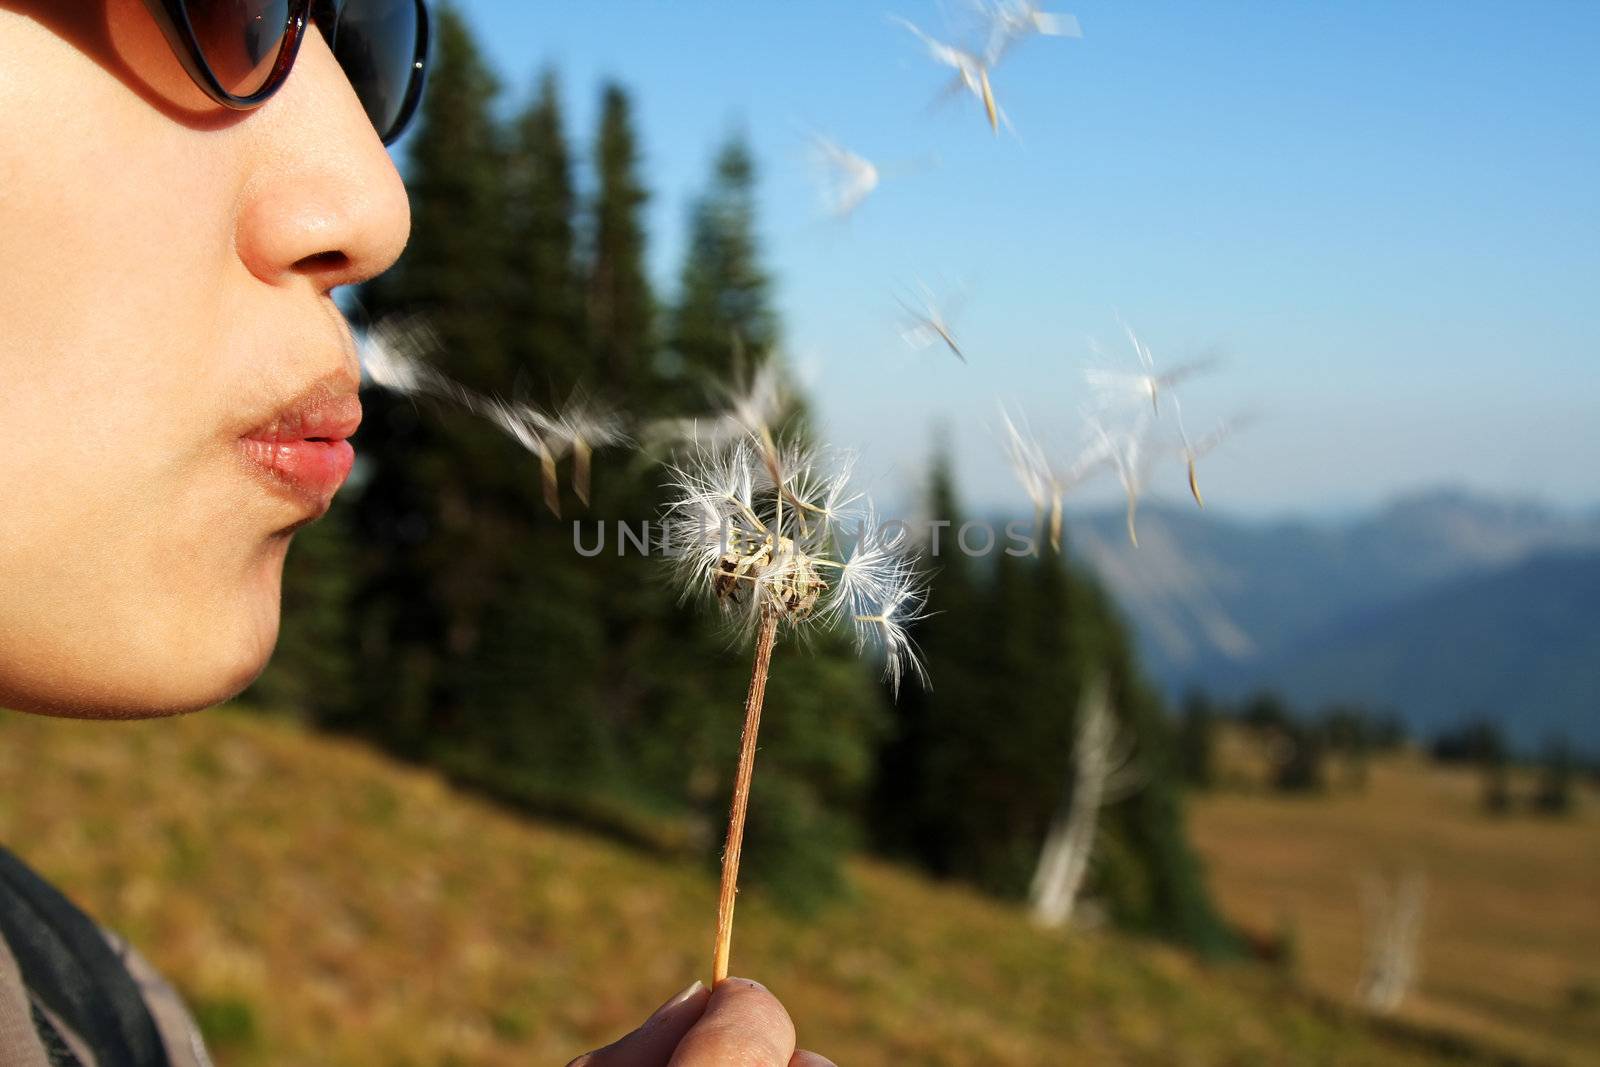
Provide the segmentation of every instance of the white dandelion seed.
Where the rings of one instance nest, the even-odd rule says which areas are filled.
[[[898,589],[878,605],[875,611],[852,615],[856,628],[858,650],[875,641],[884,651],[886,662],[886,678],[892,690],[897,691],[905,674],[909,672],[915,675],[924,686],[928,684],[926,671],[907,630],[908,625],[925,616],[923,609],[924,600],[921,592],[907,586]]]
[[[570,452],[573,459],[571,482],[574,493],[586,508],[590,501],[592,459],[594,451],[602,447],[625,443],[629,440],[624,421],[620,414],[580,389],[574,393],[558,412],[547,414],[529,408],[530,415],[539,425],[548,452],[558,461]]]
[[[558,469],[559,456],[546,432],[554,421],[552,417],[527,403],[506,401],[498,397],[474,396],[469,403],[470,409],[500,429],[539,460],[544,503],[553,516],[561,517]]]
[[[1157,371],[1150,347],[1139,338],[1132,328],[1124,324],[1124,330],[1133,348],[1139,369],[1133,372],[1105,367],[1087,368],[1085,378],[1102,408],[1113,408],[1130,403],[1149,403],[1154,414],[1158,415],[1161,396],[1189,378],[1215,367],[1219,361],[1213,354],[1180,364],[1164,372]],[[1090,344],[1098,354],[1103,354],[1096,343]]]
[[[1211,452],[1236,431],[1254,420],[1252,415],[1239,415],[1224,421],[1203,437],[1191,440],[1184,426],[1181,407],[1177,397],[1172,398],[1180,439],[1179,448],[1186,464],[1188,484],[1197,506],[1204,508],[1204,500],[1198,485],[1197,460]]]
[[[904,26],[922,42],[931,58],[940,64],[955,69],[951,81],[938,99],[942,99],[965,90],[973,95],[982,105],[991,130],[997,134],[1002,123],[1011,129],[1011,123],[996,99],[990,79],[990,64],[981,56],[969,50],[936,39],[908,20],[892,15],[891,20]]]
[[[431,365],[430,358],[442,350],[442,344],[436,332],[422,315],[386,318],[367,329],[358,342],[358,353],[365,378],[373,385],[411,397],[427,396],[470,407],[477,400],[476,395]]]
[[[556,516],[561,515],[558,464],[569,452],[573,458],[572,487],[585,507],[589,502],[593,452],[603,447],[628,441],[624,419],[579,388],[562,409],[550,413],[530,404],[483,394],[454,381],[431,365],[427,357],[441,349],[439,337],[421,316],[385,319],[368,331],[358,346],[364,373],[372,384],[409,396],[429,396],[450,402],[491,423],[539,459],[545,506]]]
[[[1090,416],[1090,429],[1097,435],[1123,487],[1126,498],[1126,526],[1131,545],[1138,547],[1136,521],[1138,505],[1147,485],[1152,462],[1158,453],[1151,436],[1152,413],[1142,412],[1129,424],[1109,428],[1098,416]]]
[[[1025,424],[1021,426],[1002,407],[1001,416],[1005,431],[1005,447],[1012,469],[1034,506],[1036,528],[1048,517],[1050,543],[1056,551],[1060,550],[1065,496],[1079,485],[1116,463],[1106,434],[1091,428],[1078,448],[1062,459],[1054,458]]]
[[[826,212],[837,219],[847,219],[880,185],[883,173],[876,163],[841,146],[827,137],[817,135],[812,137],[812,158],[819,174],[818,183]]]
[[[992,68],[1016,44],[1032,36],[1079,38],[1083,36],[1080,24],[1074,15],[1043,11],[1035,0],[979,0],[979,11],[988,27],[987,44],[983,55]]]
[[[726,445],[750,437],[770,443],[774,428],[792,407],[794,402],[782,362],[774,356],[764,361],[744,386],[730,386],[719,383],[716,387],[721,402],[718,408],[705,416],[659,419],[649,424],[644,433],[645,440],[657,447],[689,446],[693,447]]]
[[[916,286],[918,291],[916,303],[897,297],[906,319],[901,331],[902,340],[914,350],[919,351],[941,343],[964,364],[968,361],[955,335],[952,320],[964,301],[964,293],[959,293],[940,301],[925,283],[918,281]]]

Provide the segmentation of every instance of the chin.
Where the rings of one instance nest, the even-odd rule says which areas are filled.
[[[167,602],[164,611],[129,612],[123,624],[102,629],[91,641],[72,650],[72,655],[39,657],[9,677],[0,669],[0,707],[55,717],[123,720],[172,717],[224,704],[250,685],[266,669],[279,633],[282,554],[279,550],[262,559],[242,588],[234,585],[225,596]]]
[[[54,717],[84,719],[129,720],[171,717],[211,708],[230,699],[249,686],[264,669],[268,656],[249,656],[225,670],[198,670],[191,660],[181,670],[162,674],[161,678],[103,678],[91,686],[62,687],[13,693],[0,691],[0,707]]]

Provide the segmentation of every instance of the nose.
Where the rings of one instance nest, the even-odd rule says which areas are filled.
[[[250,166],[236,223],[236,244],[239,257],[253,274],[270,284],[285,285],[307,277],[323,292],[382,274],[398,258],[410,234],[410,208],[402,180],[351,86],[320,33],[312,31],[304,39],[295,66],[279,91],[233,131],[250,139]]]

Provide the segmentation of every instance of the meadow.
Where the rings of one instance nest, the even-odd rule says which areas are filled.
[[[1374,875],[1393,880],[1412,870],[1425,879],[1417,985],[1397,1013],[1404,1022],[1458,1034],[1534,1063],[1600,1064],[1600,801],[1592,788],[1579,788],[1575,812],[1565,817],[1544,817],[1521,811],[1498,817],[1484,813],[1480,772],[1405,753],[1374,762],[1364,789],[1335,788],[1326,794],[1293,796],[1235,787],[1198,795],[1190,804],[1190,827],[1224,914],[1264,939],[1288,934],[1295,945],[1295,981],[1338,1004],[1353,1001],[1363,964],[1366,922],[1361,881]],[[1525,797],[1535,784],[1524,774],[1512,786]]]
[[[176,719],[125,723],[64,721],[0,712],[0,838],[104,923],[125,933],[182,991],[196,1011],[221,1067],[318,1064],[381,1067],[558,1063],[617,1036],[710,965],[715,872],[548,823],[526,820],[453,787],[435,772],[399,764],[356,743],[319,736],[287,722],[225,707]],[[1350,1065],[1490,1062],[1303,996],[1271,970],[1256,964],[1203,965],[1186,953],[1110,932],[1039,933],[1020,909],[868,859],[852,859],[850,899],[808,920],[780,913],[758,892],[742,893],[732,971],[765,981],[797,1017],[802,1043],[849,1065]],[[1209,809],[1201,823],[1214,830],[1225,810]],[[1320,961],[1320,942],[1308,937],[1308,962]],[[1223,862],[1222,885],[1236,882]]]

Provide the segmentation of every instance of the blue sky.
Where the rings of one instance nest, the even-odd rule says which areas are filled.
[[[1043,434],[1067,440],[1076,426],[1092,339],[1131,362],[1118,315],[1149,342],[1159,366],[1218,349],[1225,362],[1182,394],[1192,430],[1244,410],[1261,416],[1206,461],[1207,503],[1242,514],[1337,514],[1442,483],[1586,506],[1600,503],[1600,84],[1600,3],[1060,3],[1047,6],[1079,16],[1084,38],[1028,40],[994,72],[995,90],[1017,133],[993,137],[972,98],[929,107],[945,77],[891,12],[943,37],[960,26],[961,1],[779,3],[462,0],[515,106],[547,63],[560,71],[571,133],[585,152],[603,79],[614,76],[635,92],[650,188],[653,273],[670,292],[690,205],[719,143],[736,127],[749,133],[762,168],[763,239],[792,356],[820,409],[829,440],[862,451],[865,471],[892,497],[919,477],[937,423],[950,427],[967,498],[984,508],[1020,502],[993,431],[1000,400],[1023,412]],[[820,211],[806,136],[816,130],[887,167],[900,166],[846,223]],[[971,363],[903,346],[894,295],[920,279],[969,292],[956,323]],[[1184,494],[1182,466],[1158,475],[1157,495]],[[1083,496],[1091,504],[1118,491],[1108,482]]]

